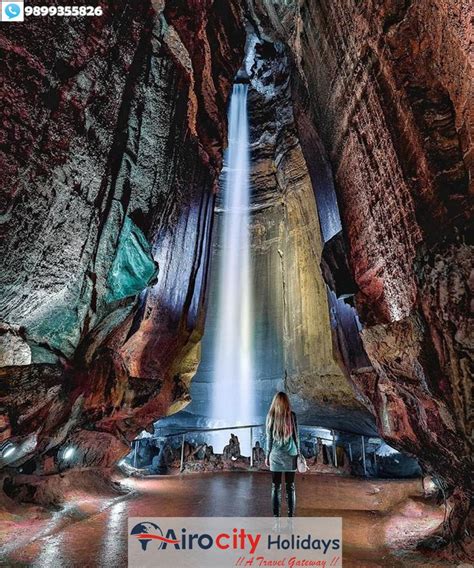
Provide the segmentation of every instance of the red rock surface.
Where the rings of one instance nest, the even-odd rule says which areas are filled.
[[[237,1],[208,0],[190,3],[179,0],[144,2],[132,7],[126,0],[109,1],[101,18],[69,20],[65,18],[34,18],[2,31],[0,46],[4,63],[2,107],[2,169],[7,193],[3,202],[2,291],[0,318],[13,325],[2,337],[9,352],[31,354],[31,366],[9,354],[1,371],[1,422],[14,443],[30,442],[17,465],[34,453],[42,455],[69,440],[81,447],[81,458],[92,465],[100,462],[100,447],[104,445],[103,466],[127,453],[127,440],[158,417],[189,400],[188,384],[198,360],[194,354],[202,332],[214,195],[226,139],[226,111],[232,80],[243,55],[244,35]],[[114,258],[118,256],[126,226],[131,226],[133,230],[124,250],[121,268],[127,269],[127,258],[158,266],[159,278],[141,283],[137,290],[119,295],[120,281],[110,282]],[[130,279],[137,278],[132,261]],[[139,303],[136,291],[145,289]],[[82,426],[99,432],[81,432]]]
[[[429,0],[421,2],[306,2],[276,6],[264,0],[253,3],[261,29],[285,38],[292,51],[296,65],[295,83],[307,99],[300,104],[311,112],[332,166],[350,266],[359,290],[355,301],[364,325],[363,340],[374,371],[361,369],[353,374],[353,381],[376,416],[380,432],[392,445],[416,455],[427,470],[434,471],[443,480],[445,493],[455,506],[444,535],[463,537],[471,492],[471,434],[472,320],[468,316],[471,286],[472,249],[466,244],[470,207],[468,194],[472,168],[472,123],[469,118],[472,95],[472,76],[469,48],[471,7],[468,2]],[[300,132],[303,145],[308,139],[307,130]],[[305,151],[307,161],[312,148]]]

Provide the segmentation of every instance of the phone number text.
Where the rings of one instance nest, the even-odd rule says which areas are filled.
[[[27,6],[24,10],[25,16],[62,16],[67,17],[90,16],[102,16],[103,10],[101,6]]]

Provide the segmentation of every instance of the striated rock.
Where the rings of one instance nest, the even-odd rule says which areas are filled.
[[[248,1],[249,8],[262,33],[287,44],[293,56],[293,90],[299,134],[307,163],[317,154],[317,134],[324,145],[333,171],[349,267],[358,288],[355,305],[364,327],[362,338],[373,369],[355,366],[351,374],[363,400],[376,416],[379,429],[392,445],[418,456],[426,469],[435,473],[454,507],[445,526],[445,537],[462,537],[472,490],[469,457],[472,453],[472,418],[466,408],[472,407],[472,344],[470,339],[468,258],[472,266],[472,248],[466,243],[470,210],[468,196],[473,162],[471,113],[472,83],[469,44],[471,8],[464,2],[430,0],[423,2],[288,2],[275,4],[266,0]],[[330,285],[340,292],[339,275],[344,262],[335,259],[333,251],[325,260],[325,274]]]
[[[112,481],[105,471],[96,469],[84,470],[70,470],[60,475],[36,476],[20,475],[13,479],[6,479],[3,489],[8,497],[28,503],[33,503],[44,507],[55,508],[79,500],[87,499],[90,501],[94,499],[117,498],[125,496],[129,491],[116,481]],[[85,511],[77,517],[85,517]]]
[[[37,455],[64,442],[75,429],[87,463],[100,464],[99,447],[93,457],[81,426],[117,436],[121,443],[158,417],[189,402],[188,385],[197,363],[197,347],[202,331],[214,193],[226,142],[226,106],[232,80],[243,55],[244,38],[238,3],[221,0],[189,3],[178,0],[144,2],[132,9],[124,0],[115,0],[104,7],[104,16],[92,20],[40,19],[8,28],[0,41],[5,68],[2,155],[6,185],[9,189],[2,213],[2,259],[0,319],[23,329],[21,339],[8,337],[6,364],[24,364],[25,359],[11,353],[30,349],[33,366],[9,367],[2,379],[0,396],[14,442],[35,432]],[[112,459],[104,448],[104,464]],[[117,447],[113,456],[126,452]]]
[[[289,77],[289,61],[282,45],[264,43],[255,46],[255,60],[249,71],[252,88],[249,95],[249,101],[252,148],[252,162],[251,185],[255,188],[254,211],[252,218],[252,229],[256,278],[256,316],[261,318],[263,339],[257,336],[257,346],[262,354],[262,369],[268,368],[267,358],[272,352],[274,340],[264,326],[274,328],[280,324],[279,337],[283,355],[281,374],[284,378],[280,385],[291,394],[300,422],[372,433],[372,420],[356,399],[334,349],[326,286],[321,273],[322,235],[311,179],[297,134]],[[264,399],[268,406],[274,391],[270,390]],[[272,321],[266,321],[268,313],[273,314]]]
[[[99,467],[110,468],[114,466],[119,460],[123,456],[129,451],[129,445],[111,435],[104,432],[100,432],[81,430],[72,434],[68,439],[68,448],[74,451],[72,458],[62,465],[66,467]]]
[[[18,327],[14,327],[9,325],[0,324],[0,367],[10,366],[29,365],[32,359],[30,347],[22,335],[22,329]]]
[[[150,285],[152,280],[157,277],[157,268],[151,253],[151,248],[145,237],[127,216],[121,232],[114,259],[107,280],[108,291],[105,300],[110,303],[130,296],[134,297]]]
[[[463,437],[467,453],[469,450],[467,441],[472,435],[472,401],[470,387],[473,374],[472,354],[474,349],[474,323],[470,315],[473,290],[472,249],[463,241],[452,243],[442,243],[432,248],[430,252],[420,259],[418,266],[418,278],[420,289],[421,307],[441,371],[438,375],[428,376],[430,390],[453,407],[457,427],[464,433]]]

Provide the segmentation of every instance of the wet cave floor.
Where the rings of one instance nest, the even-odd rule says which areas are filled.
[[[34,532],[34,524],[18,523],[18,533],[10,531],[5,543],[6,533],[2,532],[3,553],[0,559],[0,566],[27,566],[51,568],[84,567],[125,567],[127,563],[127,518],[144,516],[271,516],[270,501],[271,479],[269,473],[226,472],[154,477],[139,479],[128,479],[124,482],[134,490],[129,495],[119,497],[89,508],[90,514],[84,514],[82,518],[58,523],[58,512],[53,529]],[[443,521],[443,509],[424,497],[421,480],[366,480],[328,475],[297,475],[297,516],[343,516],[343,566],[357,568],[421,566],[433,568],[452,564],[424,558],[414,550],[414,543],[434,530]],[[282,516],[286,515],[284,497]]]

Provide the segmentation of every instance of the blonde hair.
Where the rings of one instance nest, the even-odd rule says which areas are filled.
[[[273,438],[282,443],[284,443],[288,441],[292,435],[292,425],[291,408],[289,398],[285,392],[277,392],[274,396],[267,415],[266,422],[266,426],[267,430],[272,429],[273,434]]]

